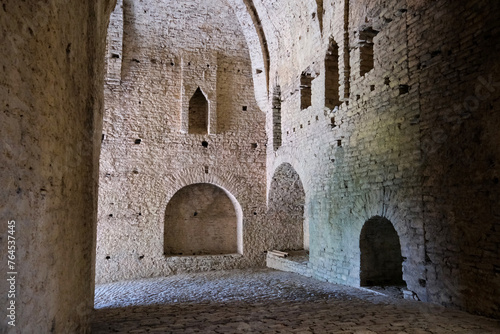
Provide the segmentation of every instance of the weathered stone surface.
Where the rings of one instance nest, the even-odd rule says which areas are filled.
[[[499,125],[498,72],[498,29],[499,6],[486,1],[449,2],[395,1],[324,1],[322,10],[313,1],[299,2],[275,1],[271,3],[256,1],[255,5],[263,22],[270,54],[270,81],[280,86],[282,115],[276,115],[276,110],[267,109],[267,138],[278,138],[273,120],[280,119],[282,135],[279,145],[268,145],[267,173],[269,189],[274,170],[284,162],[290,163],[299,174],[305,190],[305,219],[309,224],[310,266],[315,277],[343,284],[360,285],[360,235],[362,227],[372,216],[384,217],[392,223],[400,239],[403,262],[403,277],[410,291],[421,300],[456,306],[475,312],[498,316],[499,262],[500,255],[498,226],[500,217],[496,208],[500,206],[498,178],[499,138],[496,129]],[[339,105],[332,108],[330,93],[325,91],[331,76],[325,78],[325,71],[331,69],[332,40],[338,47]],[[307,68],[319,74],[312,82],[311,107],[301,110],[301,75]],[[323,23],[318,22],[322,11]]]
[[[104,68],[102,59],[105,48],[106,28],[113,1],[2,1],[0,8],[0,106],[0,184],[2,188],[0,195],[0,257],[1,261],[0,298],[1,312],[0,333],[90,333],[90,316],[93,303],[94,272],[93,255],[95,250],[94,239],[97,204],[97,177],[102,113]],[[14,269],[8,267],[8,236],[15,238]],[[7,273],[17,271],[14,296],[10,297]],[[11,301],[15,301],[15,326],[8,325],[7,310]],[[7,234],[7,220],[15,220],[15,234]]]
[[[121,62],[121,66],[110,66],[105,88],[105,109],[100,174],[96,272],[97,283],[143,277],[160,276],[178,272],[223,269],[264,264],[265,234],[280,230],[265,221],[265,115],[257,105],[254,92],[251,59],[244,35],[233,8],[223,1],[160,2],[151,0],[142,2],[126,1],[117,4],[108,33],[108,64]],[[233,198],[236,220],[232,237],[237,245],[221,253],[235,253],[227,256],[172,256],[171,244],[176,237],[170,229],[166,209],[175,194],[184,190],[187,185],[212,184],[223,189]],[[203,197],[175,203],[183,206],[182,212],[196,211],[196,207],[206,207],[213,204]],[[216,238],[206,243],[214,245],[223,233],[207,233],[194,225],[192,232],[200,238]],[[182,224],[197,224],[195,218]],[[214,219],[209,225],[217,229]]]
[[[308,271],[317,279],[356,286],[360,284],[360,237],[365,223],[374,217],[384,217],[394,226],[401,246],[403,279],[408,287],[405,296],[499,318],[500,283],[499,80],[500,2],[491,1],[354,0],[290,1],[236,0],[204,1],[120,0],[111,18],[106,40],[106,25],[115,1],[3,1],[0,10],[1,51],[0,104],[0,174],[1,182],[0,219],[17,221],[18,301],[18,332],[88,332],[94,276],[98,282],[263,265],[265,249],[309,247]],[[180,189],[199,182],[218,185],[236,205],[238,249],[236,253],[187,257],[164,256],[165,214],[168,203]],[[2,271],[7,274],[7,227],[0,231]],[[292,184],[275,182],[283,165],[293,169]],[[349,318],[339,331],[366,331]],[[390,319],[396,332],[401,328],[401,319]],[[236,320],[234,326],[249,329],[253,325]],[[314,332],[314,324],[295,329]],[[189,114],[198,126],[190,132]],[[9,285],[2,279],[0,291],[8,291]],[[374,331],[386,329],[383,324],[369,329]],[[0,300],[4,306],[8,295],[2,294]]]

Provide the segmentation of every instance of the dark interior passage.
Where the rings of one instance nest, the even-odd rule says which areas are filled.
[[[402,275],[402,261],[401,248],[399,238],[397,233],[390,221],[383,217],[375,216],[367,221],[362,229],[360,239],[361,262],[360,283],[361,286],[372,286],[379,285],[386,286],[388,285],[401,286],[405,285]]]

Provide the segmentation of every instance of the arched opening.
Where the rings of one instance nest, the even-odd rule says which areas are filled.
[[[406,285],[403,279],[402,266],[403,258],[401,254],[401,247],[398,235],[391,222],[387,219],[379,216],[375,216],[368,220],[364,225],[361,231],[360,240],[360,249],[361,253],[360,262],[360,286],[404,286]]]
[[[288,163],[284,163],[277,168],[273,176],[270,187],[269,193],[268,214],[267,218],[270,223],[272,230],[270,235],[269,246],[274,249],[287,250],[295,250],[308,249],[308,226],[306,226],[304,216],[305,192],[302,183],[298,174],[292,166]]]
[[[340,104],[339,93],[339,67],[338,63],[339,51],[338,45],[332,40],[331,42],[325,58],[325,106],[332,109]]]
[[[165,211],[164,248],[165,255],[209,255],[238,253],[239,228],[237,211],[232,200],[224,190],[214,185],[205,183],[200,183],[187,186],[176,192],[168,204]]]
[[[188,132],[191,134],[206,134],[208,131],[208,102],[205,96],[199,87],[198,87],[194,94],[191,98],[189,102],[189,123]]]

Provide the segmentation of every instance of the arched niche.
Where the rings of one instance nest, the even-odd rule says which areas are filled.
[[[402,267],[403,258],[401,252],[401,247],[399,237],[391,222],[386,218],[378,216],[374,216],[365,223],[361,231],[359,244],[360,248],[360,286],[406,286],[403,276]]]
[[[189,108],[188,133],[193,134],[207,134],[208,130],[208,120],[209,104],[207,99],[199,87],[198,87],[189,102]]]
[[[287,163],[282,163],[275,171],[270,185],[267,218],[273,232],[270,241],[272,248],[287,250],[293,250],[308,249],[308,226],[306,226],[304,217],[305,193],[302,183],[298,174],[291,164]]]
[[[235,198],[222,188],[208,183],[198,183],[184,187],[175,193],[167,205],[165,210],[164,247],[164,253],[168,256],[177,256],[208,255],[242,253],[241,241],[242,217],[241,209]]]

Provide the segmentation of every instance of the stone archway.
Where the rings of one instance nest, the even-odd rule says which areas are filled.
[[[308,228],[305,223],[304,215],[305,197],[305,192],[299,175],[293,167],[288,163],[284,163],[275,170],[270,186],[267,218],[273,232],[269,241],[271,248],[286,250],[308,249]]]
[[[167,256],[209,255],[238,253],[238,215],[232,200],[223,189],[209,183],[197,183],[185,187],[176,192],[166,207],[165,216],[164,243],[164,251]]]
[[[360,246],[360,286],[405,286],[406,284],[403,278],[402,266],[403,258],[401,254],[401,247],[399,237],[391,222],[386,218],[378,216],[374,216],[365,223],[361,231],[359,244]]]

